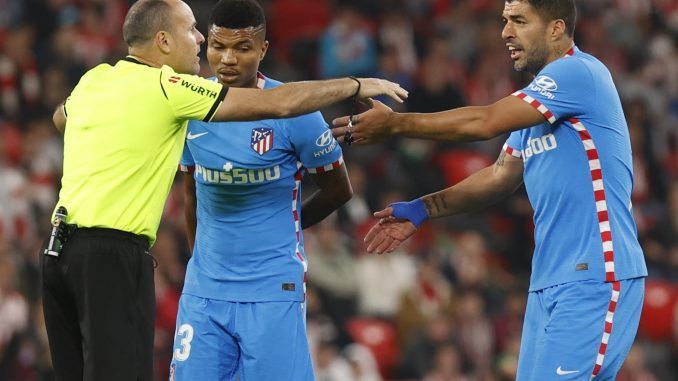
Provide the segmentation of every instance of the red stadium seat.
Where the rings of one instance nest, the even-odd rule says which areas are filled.
[[[484,154],[475,151],[463,149],[464,150],[449,150],[440,154],[437,159],[438,164],[442,171],[445,179],[446,186],[451,186],[463,180],[467,177],[481,169],[493,164],[493,159]]]
[[[291,46],[295,40],[306,38],[316,38],[321,35],[330,21],[331,12],[330,3],[325,0],[278,0],[273,2],[271,9],[271,17],[269,17],[269,27],[271,31],[271,35],[275,36],[275,42],[276,50],[282,59],[289,62],[289,51]]]
[[[678,287],[676,284],[661,280],[655,280],[647,279],[646,284],[645,296],[639,328],[639,336],[655,341],[671,341],[673,334],[673,326],[675,319],[675,315],[678,304]]]
[[[363,345],[370,349],[374,356],[380,371],[383,377],[387,377],[391,370],[398,360],[397,334],[393,324],[376,318],[355,318],[347,323],[348,331],[354,341]]]

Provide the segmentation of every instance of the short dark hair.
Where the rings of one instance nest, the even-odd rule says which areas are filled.
[[[266,21],[263,9],[257,1],[253,0],[220,0],[214,7],[211,13],[209,24],[224,28],[237,29],[251,27],[265,26]]]
[[[127,45],[131,47],[138,44],[147,42],[153,38],[159,30],[170,30],[171,6],[163,0],[139,0],[131,7],[126,16],[123,26],[123,38]]]
[[[577,15],[575,0],[505,0],[509,3],[516,1],[526,1],[533,7],[542,19],[548,22],[558,19],[562,19],[565,23],[568,36],[573,37]]]

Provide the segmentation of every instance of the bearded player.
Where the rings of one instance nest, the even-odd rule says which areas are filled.
[[[576,47],[573,39],[576,14],[574,0],[510,0],[505,2],[503,38],[516,70],[531,73],[535,78],[528,86],[488,106],[468,107],[431,114],[397,114],[376,101],[374,108],[356,117],[338,119],[336,135],[360,145],[391,135],[458,141],[482,140],[510,133],[497,162],[449,188],[406,203],[397,203],[375,215],[383,219],[367,234],[368,251],[384,252],[391,251],[415,232],[420,223],[427,219],[480,210],[511,194],[523,183],[534,210],[535,244],[530,285],[519,358],[517,380],[614,380],[633,343],[640,317],[647,271],[632,214],[631,197],[633,178],[631,148],[628,129],[618,94],[609,71],[599,60]]]

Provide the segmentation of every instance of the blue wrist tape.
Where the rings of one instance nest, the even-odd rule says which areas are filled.
[[[394,203],[389,206],[393,208],[393,216],[397,218],[406,219],[410,221],[418,228],[422,222],[429,218],[425,206],[421,199],[416,199],[409,202],[400,202]]]

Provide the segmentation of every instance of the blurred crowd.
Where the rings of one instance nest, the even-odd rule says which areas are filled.
[[[395,138],[371,147],[343,147],[355,195],[349,203],[320,224],[304,232],[309,268],[308,291],[308,332],[318,381],[422,380],[427,381],[501,381],[515,378],[532,249],[532,212],[524,190],[484,212],[427,222],[407,245],[390,255],[367,255],[361,240],[374,221],[370,214],[395,201],[413,198],[452,185],[495,160],[505,137],[466,145]],[[39,247],[49,228],[49,216],[56,201],[61,173],[62,139],[51,125],[51,111],[64,100],[86,70],[102,62],[114,63],[126,53],[120,30],[130,0],[0,0],[0,380],[53,380],[40,302]],[[531,79],[514,71],[501,37],[502,0],[262,0],[268,19],[269,52],[261,68],[264,74],[283,81],[347,76],[380,76],[400,83],[411,92],[405,105],[392,105],[403,111],[433,112],[466,105],[489,104],[524,86]],[[610,68],[624,103],[634,154],[634,212],[650,273],[639,336],[617,380],[624,381],[678,380],[678,0],[578,0],[579,20],[574,38],[580,48],[598,57]],[[178,183],[172,188],[153,253],[157,260],[156,380],[167,379],[178,301],[189,254],[184,236],[182,188]],[[213,1],[189,1],[204,32]],[[326,120],[360,110],[360,106],[348,102],[323,110]],[[203,61],[203,76],[210,76],[208,65]],[[305,193],[315,186],[305,181]]]

